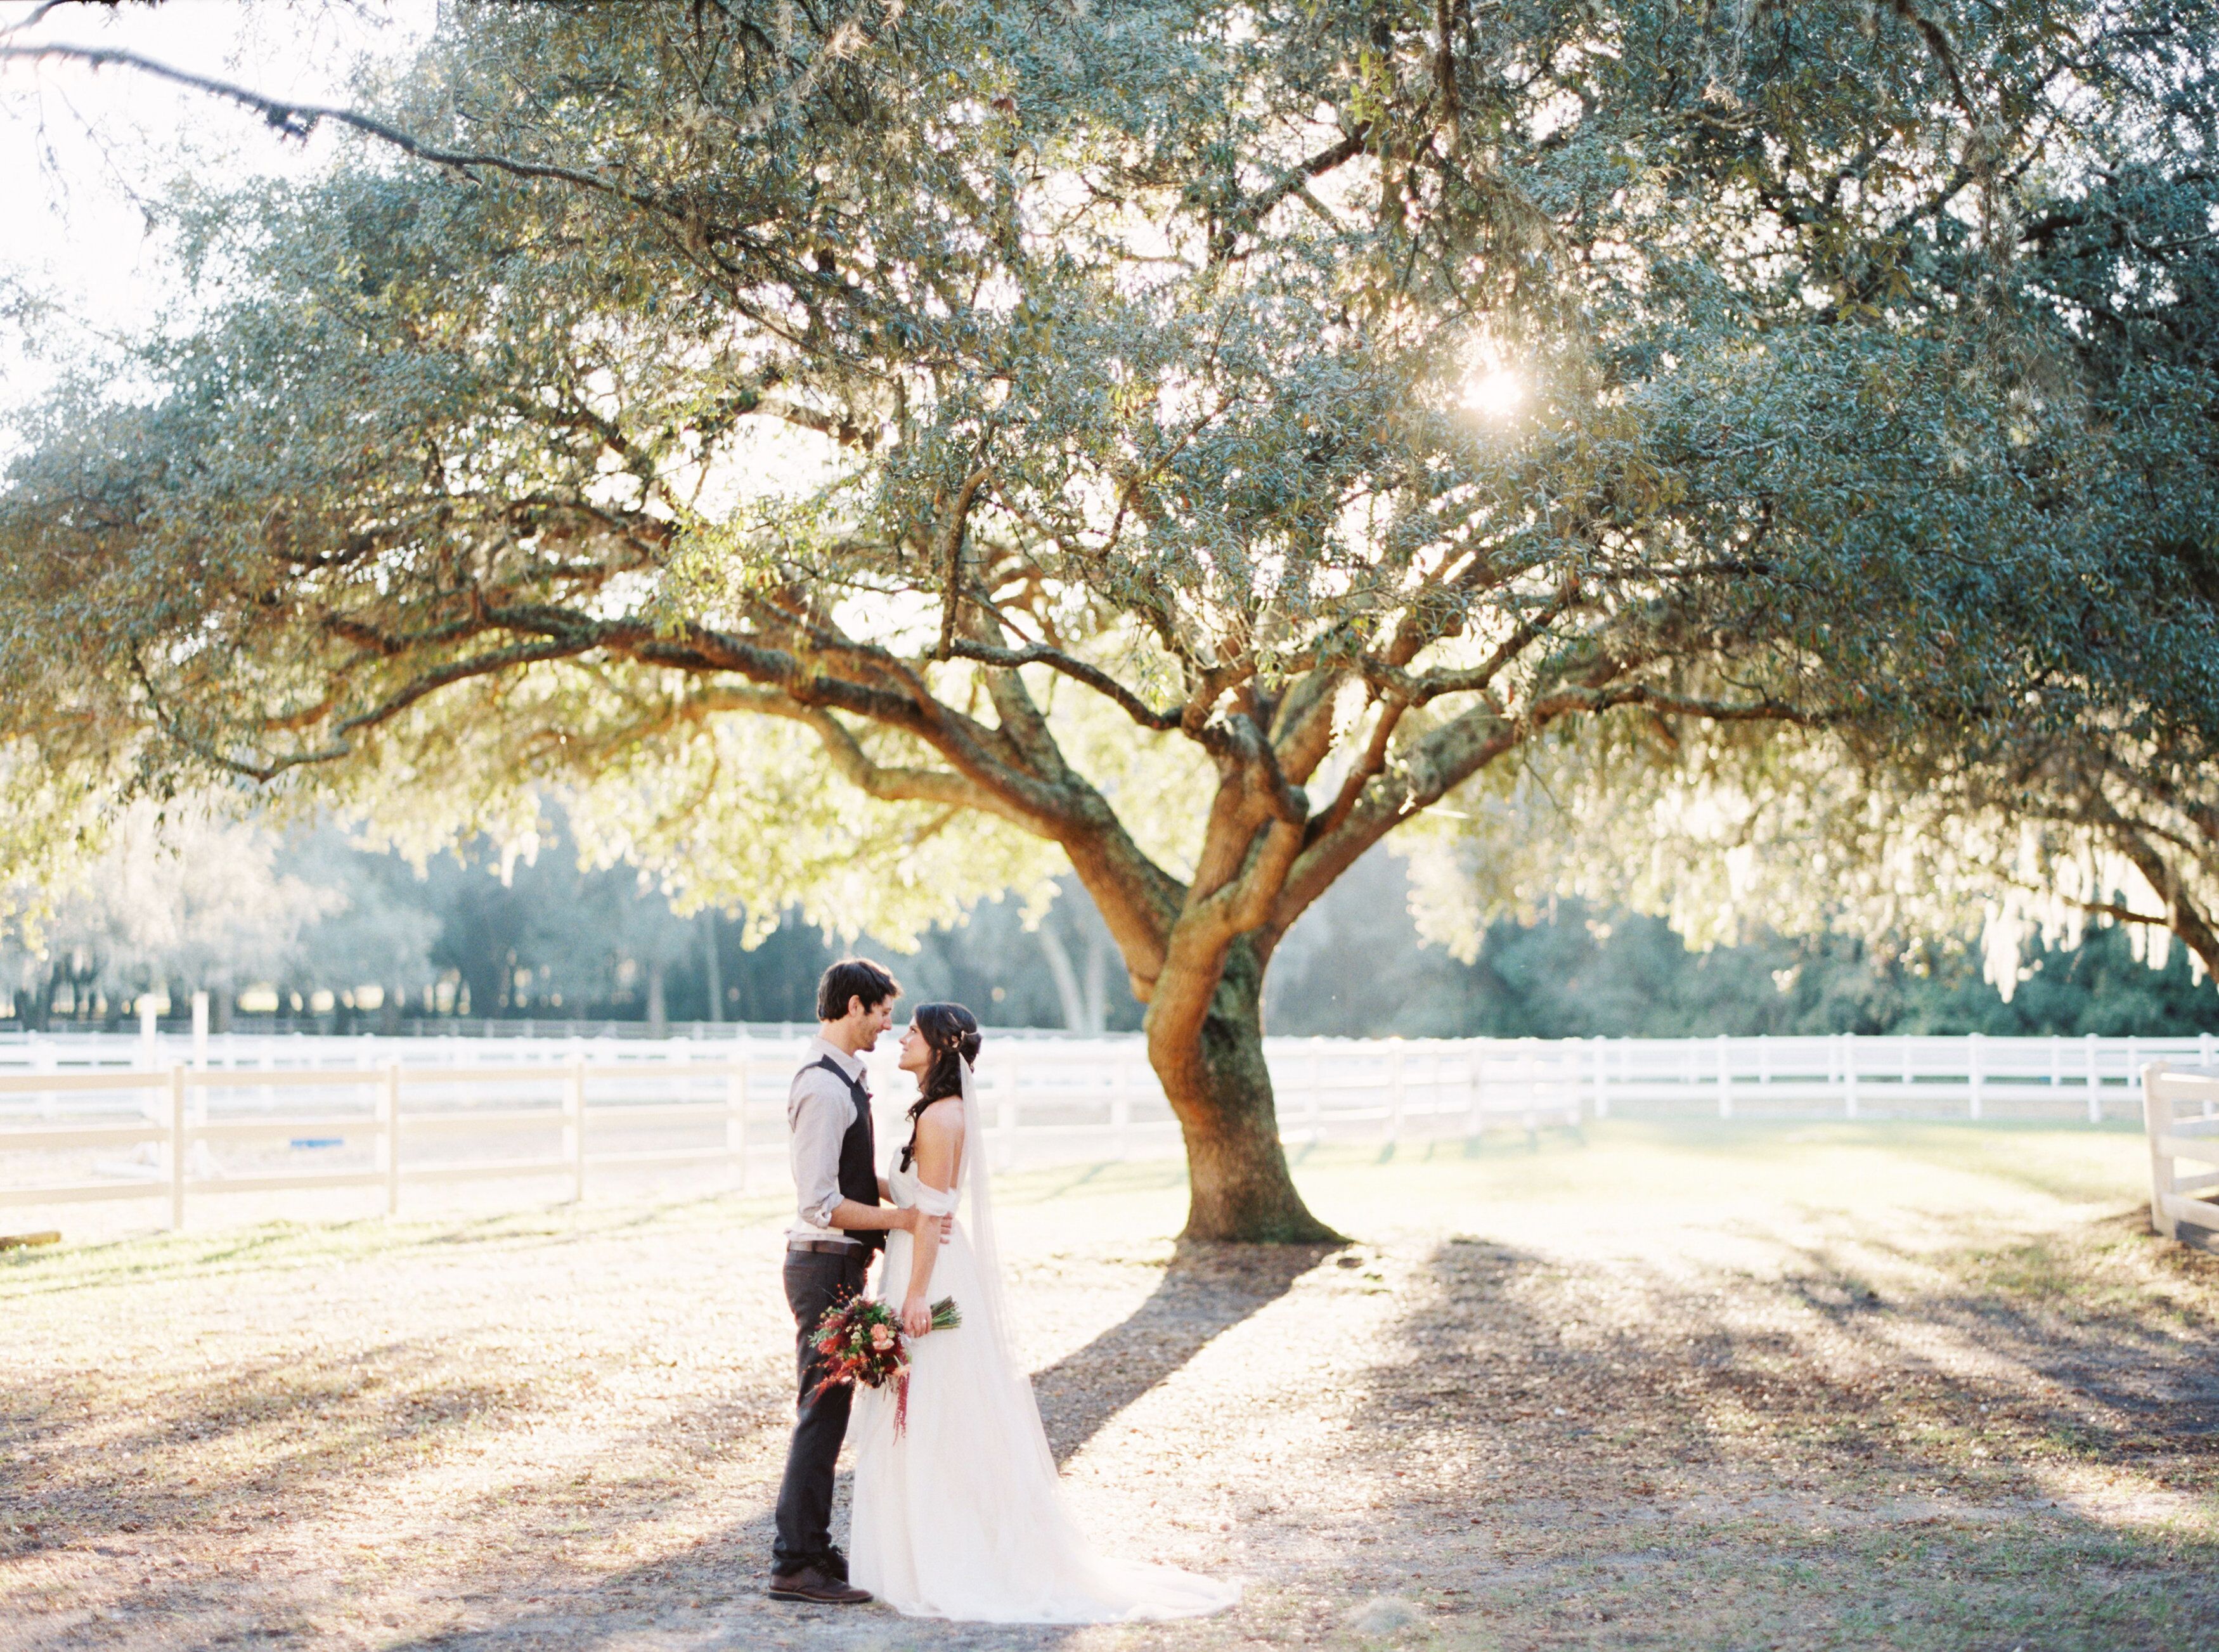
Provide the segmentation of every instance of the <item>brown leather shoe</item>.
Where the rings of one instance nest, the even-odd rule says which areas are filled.
[[[815,1604],[855,1605],[870,1602],[873,1597],[867,1592],[854,1587],[813,1563],[790,1573],[773,1574],[768,1592],[771,1599]]]

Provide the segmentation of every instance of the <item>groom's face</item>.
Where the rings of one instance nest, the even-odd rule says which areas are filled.
[[[880,1036],[889,1029],[893,1015],[894,1000],[890,998],[872,1008],[861,1011],[862,1017],[859,1031],[858,1051],[867,1051],[873,1048]]]

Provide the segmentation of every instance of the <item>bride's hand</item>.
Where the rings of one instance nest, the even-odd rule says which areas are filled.
[[[923,1296],[911,1296],[904,1300],[899,1316],[902,1330],[906,1336],[915,1338],[926,1335],[931,1329],[931,1309]]]

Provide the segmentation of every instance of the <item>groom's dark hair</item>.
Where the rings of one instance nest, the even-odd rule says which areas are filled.
[[[852,958],[837,961],[826,969],[820,979],[816,999],[819,1021],[836,1022],[845,1018],[854,1000],[860,999],[867,1010],[900,996],[901,989],[898,981],[882,966],[867,959]]]

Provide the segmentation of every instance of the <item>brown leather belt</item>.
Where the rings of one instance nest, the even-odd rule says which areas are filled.
[[[805,1239],[789,1239],[787,1247],[789,1251],[806,1251],[845,1256],[859,1253],[864,1248],[855,1242]]]

